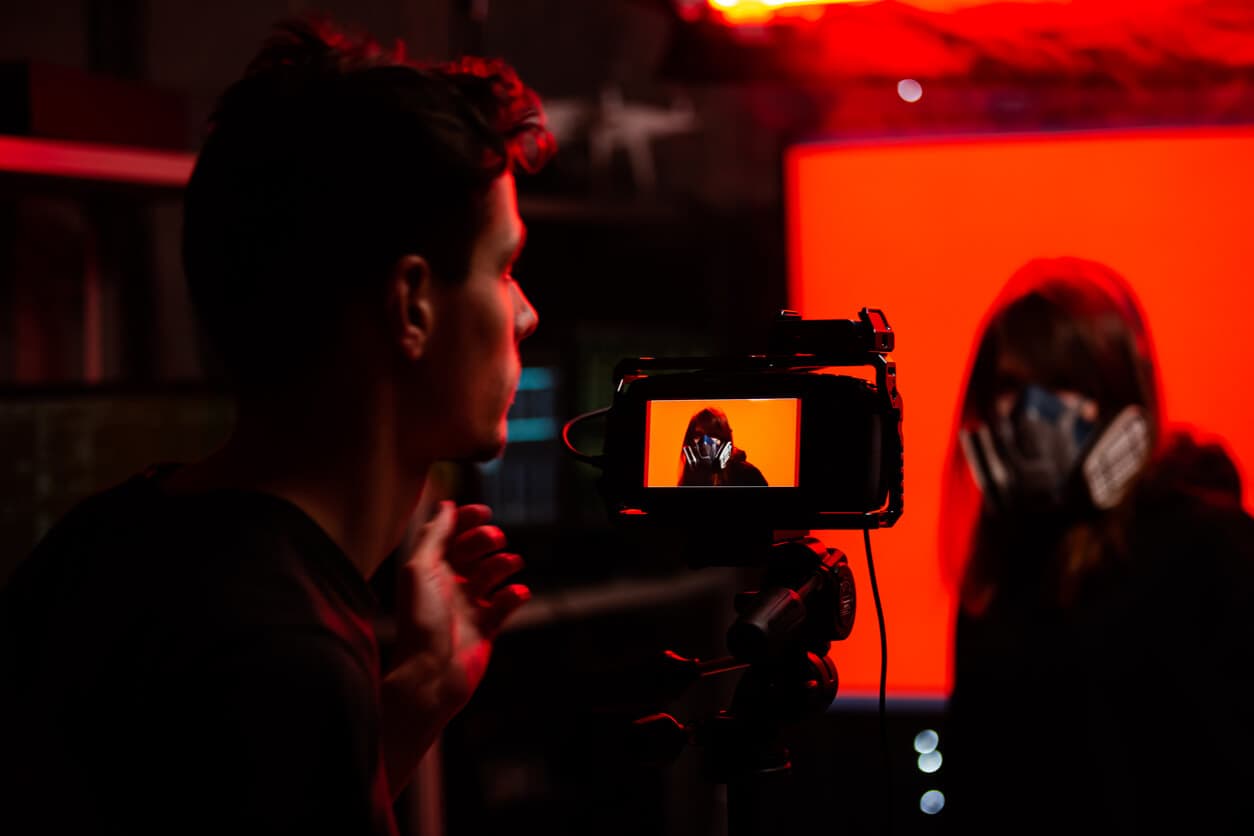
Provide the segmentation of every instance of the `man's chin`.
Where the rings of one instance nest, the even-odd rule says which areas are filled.
[[[503,431],[496,440],[486,441],[472,449],[469,453],[461,458],[465,461],[476,463],[485,463],[499,458],[503,455],[506,445],[506,437]]]
[[[503,419],[493,427],[484,427],[480,431],[464,433],[458,441],[456,452],[446,456],[448,459],[467,463],[485,463],[501,457],[505,451],[508,434],[508,423]]]

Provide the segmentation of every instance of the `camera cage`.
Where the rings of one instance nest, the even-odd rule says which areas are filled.
[[[790,530],[867,529],[893,526],[903,511],[902,401],[892,354],[895,336],[882,310],[862,307],[856,319],[806,320],[794,311],[781,311],[769,335],[767,353],[754,355],[623,359],[613,369],[614,397],[608,412],[603,454],[597,457],[578,456],[603,470],[597,485],[612,519],[623,524],[711,530]],[[797,475],[795,486],[759,487],[663,487],[646,485],[645,463],[648,405],[651,401],[792,398],[799,400]],[[841,368],[870,368],[874,374],[863,377],[834,373]],[[563,435],[571,452],[567,431],[579,418],[570,421]]]

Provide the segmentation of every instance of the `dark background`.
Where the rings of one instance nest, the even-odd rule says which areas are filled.
[[[672,546],[625,537],[607,526],[590,468],[562,455],[556,430],[567,418],[610,403],[612,366],[623,356],[760,351],[773,314],[788,303],[780,153],[792,142],[819,134],[892,137],[953,130],[1003,130],[1247,120],[1254,109],[1247,65],[1212,70],[1202,61],[1167,63],[1148,75],[1124,62],[1118,80],[1085,68],[1014,67],[1014,52],[977,56],[969,76],[930,79],[929,110],[910,111],[890,92],[898,77],[882,66],[807,74],[799,45],[738,42],[710,27],[683,24],[664,0],[396,0],[164,2],[160,0],[48,0],[35,4],[7,3],[0,15],[0,133],[189,153],[197,148],[204,119],[218,91],[238,76],[275,19],[316,10],[387,42],[402,38],[413,57],[441,59],[467,52],[504,57],[547,101],[560,144],[558,159],[540,175],[518,181],[530,241],[516,273],[541,315],[540,329],[522,348],[531,376],[511,415],[511,446],[501,461],[457,475],[459,491],[491,502],[512,544],[526,559],[535,599],[502,637],[485,685],[447,733],[415,788],[397,806],[402,825],[410,833],[713,834],[726,832],[726,790],[703,771],[700,750],[689,747],[670,766],[647,766],[627,758],[617,718],[664,709],[697,724],[727,704],[736,676],[701,682],[669,701],[657,696],[646,666],[667,649],[704,659],[722,655],[733,595],[753,582],[752,570],[688,570]],[[230,427],[231,411],[190,315],[178,259],[179,189],[34,176],[3,168],[0,177],[0,580],[71,503],[153,461],[190,459],[212,449]],[[894,700],[882,726],[875,705],[837,698],[832,710],[788,728],[797,795],[778,809],[799,827],[858,833],[880,829],[887,809],[895,832],[928,833],[938,822],[919,811],[919,795],[942,782],[915,769],[914,734],[940,722],[943,705]],[[875,618],[869,590],[859,590],[861,620]],[[892,772],[890,802],[882,799],[884,756]],[[1122,96],[1144,76],[1150,95]],[[1092,47],[1082,56],[1099,64],[1108,57]],[[386,602],[389,593],[384,572],[376,586]],[[974,42],[949,39],[958,53]],[[595,431],[579,438],[595,451]]]

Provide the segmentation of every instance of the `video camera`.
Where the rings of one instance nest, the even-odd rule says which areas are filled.
[[[728,657],[702,661],[667,651],[657,672],[634,679],[664,684],[668,694],[711,676],[744,670],[729,707],[694,725],[658,711],[632,721],[628,736],[641,761],[671,761],[691,742],[702,747],[711,776],[728,787],[729,829],[763,834],[783,832],[781,814],[791,806],[780,794],[792,765],[779,735],[784,725],[826,711],[838,693],[838,675],[829,646],[852,635],[856,612],[855,578],[844,553],[809,534],[812,529],[862,529],[880,629],[883,672],[887,664],[882,612],[871,558],[870,529],[895,525],[903,510],[902,400],[893,359],[894,334],[881,310],[863,307],[855,320],[805,320],[793,311],[781,311],[769,334],[767,353],[744,356],[623,359],[615,366],[613,405],[569,420],[561,434],[568,453],[602,470],[598,486],[612,521],[677,536],[690,566],[763,566],[758,587],[735,595],[736,619],[727,632]],[[596,415],[608,416],[602,454],[581,454],[569,440],[572,426]]]
[[[805,320],[793,311],[782,311],[771,327],[766,354],[716,357],[627,358],[615,366],[613,403],[608,412],[602,456],[578,455],[567,436],[573,424],[598,412],[572,419],[562,433],[568,449],[603,471],[598,484],[612,521],[676,530],[706,529],[730,532],[881,528],[893,525],[903,511],[902,400],[893,359],[894,335],[882,310],[863,308],[854,320]]]

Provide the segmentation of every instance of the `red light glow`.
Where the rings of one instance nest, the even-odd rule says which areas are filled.
[[[842,4],[876,2],[880,0],[707,0],[709,8],[726,22],[735,25],[760,24],[770,22],[780,17],[792,17],[807,20],[815,20],[822,15],[825,6]]]
[[[882,0],[706,0],[707,7],[717,18],[730,25],[758,25],[771,23],[819,20],[827,8],[833,6],[874,5]],[[992,3],[997,0],[901,0],[904,4],[928,11],[945,12]],[[1070,0],[1012,0],[1021,4],[1033,4],[1044,3],[1065,4]]]

